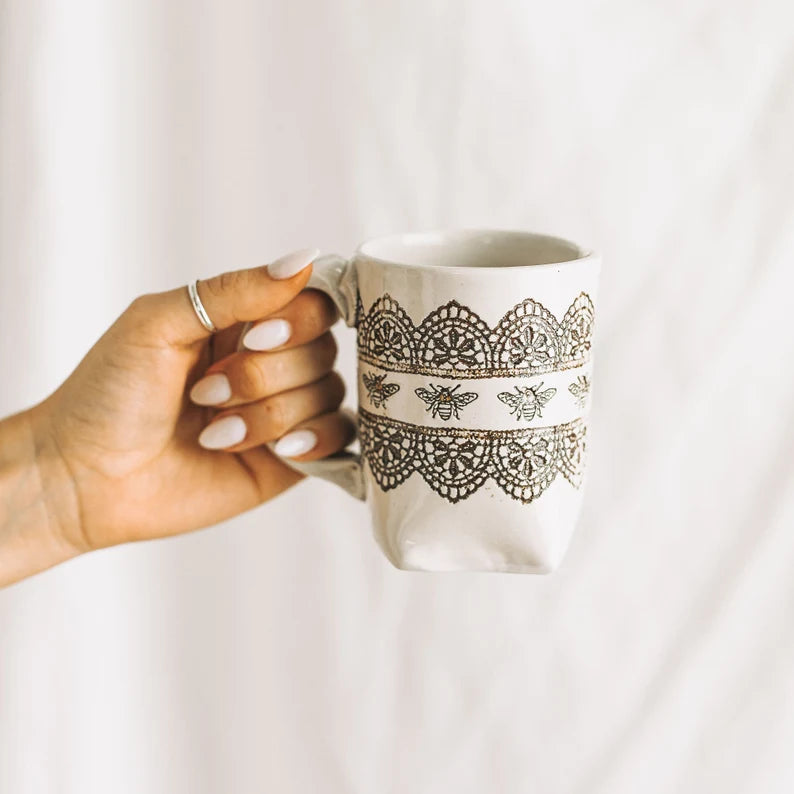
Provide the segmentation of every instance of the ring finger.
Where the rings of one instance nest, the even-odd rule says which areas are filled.
[[[254,403],[249,403],[221,413],[213,419],[201,433],[199,443],[207,449],[223,449],[234,452],[239,452],[280,439],[301,423],[313,418],[336,410],[344,399],[345,387],[341,378],[336,372],[332,372],[314,383],[283,392]]]

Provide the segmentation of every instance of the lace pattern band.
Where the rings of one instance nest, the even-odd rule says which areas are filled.
[[[586,454],[586,423],[581,419],[553,426],[499,430],[475,430],[456,427],[431,427],[417,425],[374,414],[361,407],[359,413],[359,432],[363,456],[379,486],[385,491],[396,488],[417,472],[432,490],[451,503],[464,500],[483,486],[490,478],[507,495],[525,504],[537,499],[560,475],[577,489],[581,486]]]
[[[594,310],[592,299],[582,291],[559,321],[543,304],[529,298],[518,303],[492,328],[472,309],[453,300],[435,309],[416,326],[399,302],[387,294],[382,295],[365,312],[359,296],[357,306],[357,320],[360,360],[388,370],[459,379],[534,375],[578,367],[590,360]]]

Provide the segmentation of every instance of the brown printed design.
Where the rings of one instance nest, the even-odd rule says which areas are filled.
[[[590,360],[594,310],[590,297],[583,292],[574,300],[561,321],[541,304],[530,298],[525,299],[508,311],[495,327],[491,329],[472,309],[453,300],[437,308],[416,325],[395,299],[385,293],[365,312],[359,296],[357,307],[357,320],[360,358],[366,362],[389,370],[452,378],[478,378],[534,375],[577,367]]]
[[[363,373],[362,378],[368,397],[375,408],[379,408],[384,406],[389,397],[390,397],[401,389],[399,384],[385,382],[388,374]]]
[[[460,419],[460,411],[471,402],[477,399],[478,394],[473,392],[459,393],[460,384],[453,387],[437,386],[431,383],[428,389],[420,388],[415,389],[415,394],[427,404],[426,411],[430,412],[432,417],[448,421],[453,415],[455,419]]]
[[[581,409],[585,408],[588,399],[591,387],[590,380],[587,375],[579,375],[577,380],[570,384],[568,388],[575,400],[578,407]]]
[[[535,386],[526,387],[514,386],[514,392],[502,392],[497,395],[498,399],[510,407],[510,414],[515,416],[517,420],[532,421],[535,417],[542,418],[542,409],[556,393],[556,388],[543,389],[543,382]]]
[[[432,490],[451,503],[462,501],[491,479],[509,496],[525,504],[535,501],[560,474],[576,489],[581,486],[586,454],[586,424],[580,419],[554,426],[511,430],[470,430],[457,427],[432,427],[420,426],[373,414],[360,407],[359,412],[359,431],[363,456],[380,488],[387,491],[397,487],[417,471]]]

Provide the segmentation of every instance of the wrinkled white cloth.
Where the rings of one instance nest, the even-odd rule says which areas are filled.
[[[308,244],[345,255],[363,238],[386,232],[452,226],[494,226],[551,232],[603,250],[604,260],[597,333],[592,464],[583,517],[562,570],[552,576],[398,573],[374,546],[365,509],[329,484],[312,481],[238,520],[194,535],[92,554],[0,593],[0,793],[311,792],[378,794],[585,794],[789,792],[794,788],[794,332],[794,91],[794,15],[784,0],[544,3],[481,0],[172,2],[149,0],[6,0],[0,6],[0,412],[19,410],[53,389],[133,295],[269,259]],[[341,367],[349,379],[354,367],[352,332],[342,329]]]

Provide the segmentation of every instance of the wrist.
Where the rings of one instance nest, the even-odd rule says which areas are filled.
[[[79,509],[74,482],[65,463],[59,454],[55,440],[49,430],[46,407],[42,405],[11,417],[0,422],[0,586],[13,582],[67,560],[84,551],[80,544]]]

